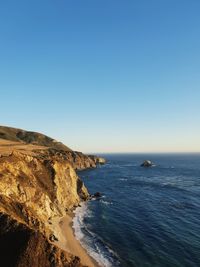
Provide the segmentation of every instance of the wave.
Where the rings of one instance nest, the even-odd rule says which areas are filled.
[[[113,205],[113,203],[112,202],[101,199],[100,202],[101,203],[107,205]]]
[[[128,179],[126,178],[119,178],[119,181],[128,181]]]
[[[84,223],[84,219],[92,216],[92,214],[88,207],[87,203],[83,203],[82,206],[77,208],[74,212],[75,215],[73,219],[73,227],[76,239],[80,241],[81,245],[85,248],[88,253],[97,263],[103,267],[111,267],[115,266],[117,267],[119,265],[117,261],[118,260],[115,260],[116,255],[115,254],[105,243],[101,238],[94,233],[88,229],[87,225]]]

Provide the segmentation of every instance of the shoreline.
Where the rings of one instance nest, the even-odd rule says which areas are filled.
[[[91,267],[101,267],[88,253],[85,248],[81,245],[80,241],[76,239],[73,227],[72,228],[73,222],[73,217],[76,216],[72,213],[68,214],[60,219],[56,224],[56,232],[58,233],[59,237],[59,241],[56,241],[55,244],[62,249],[74,255],[79,257],[81,262],[84,266]]]

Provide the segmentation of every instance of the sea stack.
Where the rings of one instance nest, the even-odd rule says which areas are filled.
[[[154,165],[152,161],[148,160],[145,160],[141,165],[141,167],[152,167]]]

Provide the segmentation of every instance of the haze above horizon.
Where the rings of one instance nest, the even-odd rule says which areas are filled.
[[[200,152],[200,15],[200,1],[172,0],[165,1],[155,0],[130,1],[109,0],[96,1],[88,0],[83,1],[23,0],[16,1],[12,0],[0,2],[0,34],[1,38],[0,47],[0,99],[1,125],[5,125],[43,133],[61,141],[73,149],[86,152]]]

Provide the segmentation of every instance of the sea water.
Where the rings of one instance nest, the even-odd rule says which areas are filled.
[[[76,210],[76,215],[74,219],[74,227],[76,236],[89,253],[101,266],[110,267],[141,267],[200,267],[200,154],[166,154],[156,155],[116,154],[114,155],[103,155],[107,160],[107,164],[92,170],[80,171],[79,175],[84,182],[90,193],[101,192],[104,196],[98,200],[89,201]],[[146,159],[152,160],[157,166],[150,168],[143,168],[139,165]]]

